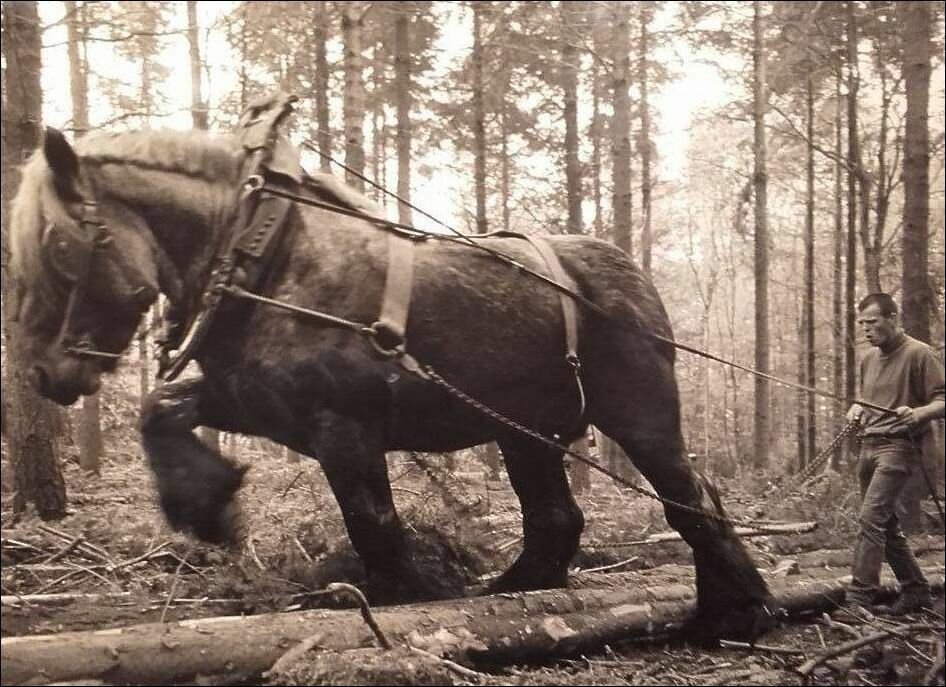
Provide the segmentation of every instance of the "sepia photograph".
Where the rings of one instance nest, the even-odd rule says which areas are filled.
[[[946,188],[946,4],[940,0],[445,0],[174,1],[2,0],[2,436],[0,454],[0,685],[944,685]]]

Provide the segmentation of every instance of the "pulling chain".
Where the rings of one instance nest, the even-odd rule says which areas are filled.
[[[622,485],[643,496],[684,511],[690,512],[726,525],[742,524],[747,527],[756,528],[751,522],[739,523],[725,516],[663,497],[640,487],[598,463],[572,450],[567,446],[505,416],[467,394],[443,378],[430,365],[422,365],[406,354],[402,359],[402,365],[408,370],[428,379],[445,390],[453,396],[500,423],[525,435],[549,447],[560,451],[598,471]]]

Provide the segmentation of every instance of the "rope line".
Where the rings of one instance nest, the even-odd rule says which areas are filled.
[[[840,395],[779,377],[721,357],[703,350],[637,327],[633,327],[623,320],[618,320],[597,304],[550,278],[529,268],[508,255],[477,243],[472,237],[453,230],[457,237],[446,236],[422,230],[409,225],[372,216],[356,210],[341,207],[267,185],[261,191],[291,200],[369,222],[384,228],[394,228],[412,233],[420,238],[451,241],[466,244],[516,268],[520,271],[547,284],[558,291],[567,295],[581,305],[611,324],[657,342],[721,364],[726,365],[790,388],[849,404],[855,403],[885,414],[897,414],[893,409],[856,398]]]

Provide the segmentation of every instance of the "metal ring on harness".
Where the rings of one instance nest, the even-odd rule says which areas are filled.
[[[260,174],[252,174],[244,181],[244,187],[249,191],[253,191],[261,189],[265,183],[264,177]]]
[[[376,321],[364,330],[374,347],[381,355],[391,358],[399,356],[404,354],[406,342],[404,336],[387,323],[380,321]]]

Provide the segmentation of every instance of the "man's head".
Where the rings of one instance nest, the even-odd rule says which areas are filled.
[[[872,293],[865,297],[858,305],[858,322],[869,343],[884,350],[894,342],[901,332],[899,317],[898,306],[891,296],[885,293]]]

